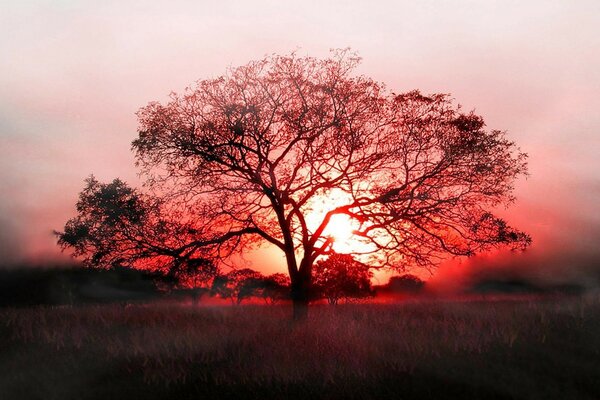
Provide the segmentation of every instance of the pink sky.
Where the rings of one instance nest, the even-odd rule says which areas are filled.
[[[364,59],[359,71],[383,82],[396,93],[417,88],[426,93],[449,92],[467,109],[476,109],[490,128],[505,130],[530,156],[530,178],[518,183],[518,203],[506,211],[507,218],[533,234],[535,243],[530,253],[553,255],[560,246],[566,254],[596,254],[600,221],[600,88],[600,1],[430,1],[400,2],[332,1],[144,2],[39,1],[3,3],[0,15],[0,154],[0,255],[7,262],[59,255],[51,230],[61,228],[74,211],[74,204],[84,178],[93,173],[103,181],[119,176],[133,184],[138,183],[129,144],[136,136],[135,110],[152,100],[164,100],[170,91],[180,91],[193,81],[222,74],[228,68],[271,53],[287,53],[296,49],[302,54],[326,56],[330,48],[353,47]],[[277,264],[266,260],[267,270],[278,269]]]

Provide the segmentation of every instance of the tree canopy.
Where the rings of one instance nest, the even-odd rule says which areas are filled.
[[[314,268],[314,273],[313,284],[314,288],[313,293],[318,297],[326,298],[330,304],[337,304],[340,299],[361,298],[372,296],[374,293],[371,286],[372,273],[367,265],[356,260],[350,254],[341,254],[335,253],[322,260],[317,261]]]
[[[146,178],[149,199],[161,199],[147,209],[147,201],[134,202],[129,211],[127,199],[137,199],[137,191],[120,193],[125,212],[115,218],[89,214],[124,237],[129,226],[155,246],[175,251],[174,260],[200,256],[221,261],[235,251],[266,242],[284,252],[294,300],[299,307],[307,302],[316,259],[334,254],[334,237],[326,233],[333,216],[344,215],[352,221],[354,239],[362,243],[353,253],[368,254],[374,266],[432,265],[449,256],[468,256],[500,244],[522,249],[531,239],[493,214],[495,208],[513,202],[513,183],[517,177],[526,173],[526,157],[501,130],[486,130],[483,118],[472,112],[465,112],[446,94],[424,95],[417,91],[397,95],[370,78],[352,73],[361,59],[345,49],[325,59],[287,55],[273,55],[230,70],[221,77],[199,81],[180,94],[173,93],[167,103],[152,102],[138,111],[139,129],[132,146],[139,167]],[[107,240],[72,241],[78,221],[86,211],[78,207],[79,217],[70,221],[59,239],[62,246],[75,248],[78,255],[101,253],[122,254],[119,245]],[[158,235],[146,231],[146,215],[152,215],[150,226],[174,230],[175,234]],[[148,254],[149,249],[140,247],[129,253],[133,258]],[[120,243],[138,243],[131,236]],[[150,211],[139,217],[138,207]],[[104,209],[109,217],[110,207]]]
[[[207,218],[204,225],[197,225],[197,219],[187,217],[188,211],[183,211],[159,196],[152,196],[132,188],[118,178],[109,183],[101,183],[93,175],[85,180],[85,186],[76,205],[77,216],[67,221],[63,232],[55,232],[58,236],[58,244],[64,248],[71,248],[75,257],[82,257],[84,265],[103,268],[126,267],[161,272],[185,286],[195,286],[199,282],[206,282],[220,271],[214,262],[216,253],[223,255],[227,252],[221,236],[216,238],[210,234],[211,227]]]
[[[214,277],[211,289],[212,294],[228,299],[232,302],[239,304],[245,299],[253,297],[262,298],[265,302],[273,304],[280,300],[288,299],[289,289],[289,280],[286,275],[279,273],[264,276],[260,272],[247,268],[233,270],[226,274],[221,274]]]
[[[377,287],[377,294],[401,295],[417,294],[423,291],[426,283],[418,277],[412,274],[404,274],[400,276],[392,276],[387,284],[383,285]]]

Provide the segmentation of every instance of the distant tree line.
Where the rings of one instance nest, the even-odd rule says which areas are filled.
[[[416,295],[422,293],[425,288],[425,282],[417,276],[410,274],[405,274],[400,276],[394,276],[390,278],[388,283],[384,285],[378,286],[375,289],[377,295],[394,296]]]
[[[290,281],[287,275],[280,273],[266,275],[249,268],[235,269],[225,272],[208,260],[192,259],[177,269],[177,273],[164,274],[156,271],[148,271],[117,265],[105,269],[89,268],[77,265],[37,268],[30,266],[9,270],[0,271],[0,306],[62,305],[94,303],[149,301],[163,298],[191,300],[194,305],[206,296],[228,299],[232,304],[239,304],[250,299],[258,299],[270,304],[290,300]],[[374,295],[370,280],[372,275],[368,266],[357,261],[351,255],[335,254],[316,263],[315,282],[311,295],[312,302],[324,299],[335,305],[341,300],[365,298]]]
[[[146,301],[159,298],[161,294],[157,287],[156,282],[162,278],[158,275],[128,268],[116,267],[107,270],[85,268],[75,265],[55,265],[42,268],[33,266],[22,266],[18,269],[0,270],[0,306],[68,305],[75,304]]]
[[[313,287],[310,294],[311,301],[327,300],[329,304],[336,304],[341,300],[362,299],[375,295],[370,280],[372,276],[369,266],[354,259],[351,255],[335,253],[315,264]],[[287,275],[280,273],[265,275],[249,268],[235,269],[227,273],[217,273],[211,282],[204,282],[203,286],[196,286],[194,290],[200,295],[210,295],[230,300],[233,304],[239,304],[250,298],[261,299],[268,304],[273,304],[281,301],[290,300],[290,280]]]
[[[167,275],[119,266],[107,269],[87,268],[76,265],[39,268],[29,266],[18,269],[0,270],[0,306],[67,305],[97,303],[119,303],[146,302],[161,299],[184,300],[196,304],[204,297],[220,298],[235,304],[240,304],[251,299],[273,304],[290,300],[290,281],[287,275],[280,273],[265,275],[249,268],[234,269],[225,273],[214,265],[198,267],[199,261],[186,266],[176,275]],[[334,254],[315,263],[314,280],[311,301],[324,301],[333,305],[343,302],[352,302],[378,296],[399,298],[419,295],[425,293],[426,283],[416,275],[408,274],[391,277],[386,284],[373,286],[371,282],[372,274],[370,267],[346,254]],[[584,289],[581,285],[569,284],[541,285],[522,279],[480,277],[463,289],[466,294],[560,294],[575,295],[583,293]],[[214,269],[210,275],[205,273],[208,269]]]

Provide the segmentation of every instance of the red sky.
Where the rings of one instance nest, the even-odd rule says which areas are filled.
[[[533,235],[535,243],[528,255],[497,256],[494,268],[533,269],[537,275],[551,274],[588,279],[588,270],[600,270],[597,246],[600,230],[600,112],[600,3],[596,1],[564,1],[452,1],[378,2],[376,6],[365,1],[312,1],[128,2],[46,1],[6,3],[0,15],[0,186],[0,257],[7,262],[59,256],[51,230],[60,228],[74,212],[74,204],[84,178],[93,172],[102,181],[119,176],[133,184],[138,183],[129,144],[136,134],[135,110],[152,100],[165,100],[170,90],[180,91],[195,80],[220,75],[225,69],[271,53],[293,52],[326,57],[330,48],[353,47],[364,59],[359,71],[383,82],[396,93],[417,88],[426,93],[448,92],[467,109],[476,109],[490,128],[505,130],[530,156],[530,178],[517,184],[518,203],[504,212],[509,220]],[[277,262],[265,256],[256,267],[277,270]],[[469,268],[464,265],[441,269],[440,278]],[[574,262],[548,262],[565,258]]]

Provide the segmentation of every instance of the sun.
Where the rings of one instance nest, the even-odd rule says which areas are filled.
[[[338,214],[333,216],[324,232],[324,235],[332,237],[334,241],[333,245],[333,249],[338,252],[346,253],[355,250],[354,248],[356,239],[353,232],[359,228],[357,223],[348,216],[344,214]]]
[[[329,238],[333,240],[332,249],[339,253],[353,253],[357,254],[366,252],[370,249],[354,232],[363,228],[360,222],[346,214],[335,214],[330,220],[322,235],[323,238]],[[309,211],[306,215],[306,220],[309,230],[314,231],[322,221],[327,212],[339,206],[350,203],[352,199],[349,195],[340,190],[333,189],[328,192],[326,196],[320,196],[310,203]]]

